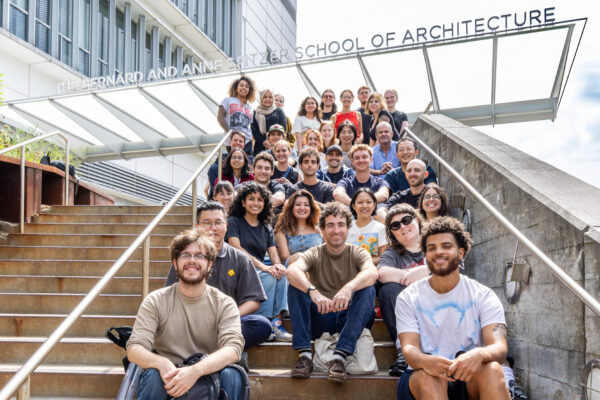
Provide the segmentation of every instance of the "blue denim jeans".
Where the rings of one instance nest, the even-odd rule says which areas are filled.
[[[297,349],[311,349],[311,339],[319,338],[325,331],[331,334],[340,333],[336,349],[351,355],[354,351],[356,343],[364,328],[371,328],[374,316],[375,290],[372,286],[357,291],[353,294],[348,308],[343,311],[324,314],[319,313],[316,305],[307,294],[290,285],[288,292],[288,301],[293,333],[292,348]]]
[[[266,318],[262,316],[254,314],[241,316],[241,322],[242,334],[244,338],[245,344],[244,350],[254,347],[264,342],[266,342],[271,334],[272,330],[270,321]]]
[[[278,280],[269,273],[257,270],[264,290],[266,294],[267,299],[262,302],[259,309],[256,313],[269,319],[273,318],[281,312],[288,310],[287,300],[288,284],[286,276]]]
[[[144,370],[140,377],[136,395],[137,400],[166,400],[168,395],[164,387],[164,383],[158,370],[153,368]],[[227,367],[220,371],[221,387],[227,394],[230,400],[239,400],[242,392],[243,381],[239,371],[233,368]]]

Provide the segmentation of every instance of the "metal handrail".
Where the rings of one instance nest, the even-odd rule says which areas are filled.
[[[429,153],[459,182],[464,186],[467,191],[509,231],[522,243],[534,253],[566,287],[588,306],[596,315],[600,316],[600,303],[575,281],[560,267],[547,256],[495,208],[472,186],[442,158],[429,147],[409,129],[404,130],[425,150]]]
[[[220,158],[222,148],[231,134],[227,133],[192,175],[186,183],[163,208],[98,282],[48,338],[9,381],[0,392],[0,400],[8,400],[19,387],[28,379],[30,374],[34,371],[58,342],[66,333],[91,303],[99,294],[136,250],[143,244],[143,254],[149,253],[149,235],[162,219],[171,209],[185,192],[190,185],[194,185],[197,178],[200,174],[212,161],[213,157],[218,153]],[[143,280],[148,280],[147,268],[144,266]],[[147,293],[147,283],[143,283],[143,291]],[[148,264],[146,259],[143,264]],[[197,205],[193,204],[193,209]]]
[[[16,149],[21,148],[20,161],[20,233],[24,233],[24,223],[25,193],[25,146],[32,143],[57,135],[61,137],[65,142],[65,192],[63,201],[63,205],[68,205],[69,197],[69,142],[67,137],[58,131],[54,131],[43,135],[32,138],[5,149],[0,150],[0,155]]]

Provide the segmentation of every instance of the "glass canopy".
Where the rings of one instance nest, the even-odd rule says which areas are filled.
[[[333,89],[338,96],[343,89],[351,89],[355,94],[359,86],[366,84],[382,94],[388,89],[395,88],[399,93],[397,108],[407,113],[411,123],[431,104],[430,112],[441,113],[472,126],[555,118],[576,52],[576,46],[583,32],[584,19],[517,31],[489,34],[445,41],[376,50],[250,69],[242,71],[254,79],[259,89],[269,88],[284,95],[286,114],[293,120],[302,99],[309,95],[319,98],[324,89]],[[46,132],[58,130],[72,137],[75,143],[86,147],[87,161],[93,161],[205,151],[218,142],[222,134],[216,119],[219,101],[227,95],[229,85],[241,71],[210,74],[58,96],[9,102],[0,108],[0,120]]]

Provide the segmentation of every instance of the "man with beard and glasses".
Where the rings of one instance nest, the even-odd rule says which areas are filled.
[[[396,303],[396,320],[398,336],[402,346],[402,351],[409,366],[398,382],[398,399],[510,399],[509,393],[505,384],[501,363],[506,360],[507,347],[506,338],[506,324],[502,305],[498,297],[491,289],[459,273],[459,264],[471,248],[471,239],[460,222],[450,217],[438,217],[425,224],[421,237],[421,245],[431,276],[415,282],[400,293]]]
[[[206,284],[206,279],[218,254],[213,241],[196,230],[187,230],[176,236],[170,246],[171,257],[180,281],[171,286],[153,291],[144,300],[139,309],[131,336],[127,343],[127,358],[143,368],[137,390],[137,399],[165,399],[169,396],[178,397],[189,391],[197,380],[203,376],[220,371],[221,387],[231,399],[240,399],[243,381],[240,371],[227,365],[238,361],[243,351],[244,341],[241,330],[239,311],[233,299],[217,289]],[[185,359],[198,353],[208,355],[195,365],[179,367]]]
[[[224,239],[227,231],[227,219],[224,207],[216,202],[204,202],[198,207],[196,226],[200,231],[212,240],[217,250],[217,255],[210,273],[206,280],[207,284],[218,289],[232,298],[237,305],[241,320],[241,328],[245,343],[245,350],[267,341],[271,333],[271,325],[269,320],[263,316],[254,314],[259,308],[261,303],[266,299],[266,295],[258,275],[248,255],[226,243]],[[177,272],[172,264],[165,286],[171,286],[178,281]],[[241,365],[247,369],[247,353],[243,353]]]

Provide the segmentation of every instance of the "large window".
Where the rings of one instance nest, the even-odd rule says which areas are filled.
[[[28,0],[10,0],[9,20],[10,32],[24,40],[28,40],[27,34],[28,30],[28,8],[29,4]]]
[[[50,11],[51,4],[50,0],[35,0],[36,7],[35,10],[36,15],[35,22],[35,46],[47,53],[50,53],[50,17],[51,9]]]
[[[64,63],[70,66],[72,65],[72,41],[73,13],[73,0],[58,0],[59,9],[58,16],[59,17],[58,38],[58,58]]]
[[[90,0],[75,0],[79,2],[79,71],[84,74],[90,76],[90,16],[91,12],[90,7]]]
[[[115,60],[116,64],[115,67],[117,74],[123,74],[125,71],[125,18],[124,13],[116,9],[116,33],[114,49],[115,47]]]
[[[97,76],[106,76],[108,75],[109,29],[109,4],[107,0],[99,0],[99,4],[97,18],[97,25],[98,29],[97,34],[97,44],[98,63]]]

